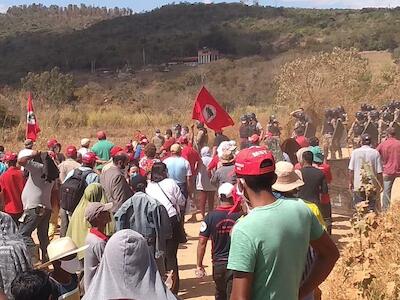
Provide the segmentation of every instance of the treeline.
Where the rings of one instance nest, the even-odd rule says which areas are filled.
[[[53,5],[47,6],[40,4],[31,4],[33,5],[28,5],[12,6],[8,9],[6,15],[14,17],[31,17],[35,15],[48,16],[78,17],[87,16],[96,16],[105,18],[121,16],[125,16],[133,14],[133,10],[129,8],[117,8],[119,7],[112,8],[102,7],[88,6],[84,4],[80,4],[80,6],[71,4],[65,7],[61,6]]]
[[[132,9],[124,8],[112,8],[88,6],[81,4],[80,6],[74,5],[69,5],[65,7],[54,5],[48,7],[41,4],[33,4],[31,5],[11,6],[8,10],[6,14],[0,14],[0,38],[14,37],[25,33],[34,32],[50,32],[63,33],[86,28],[100,21],[110,19],[117,17],[132,15],[133,13]]]
[[[337,46],[343,48],[355,47],[361,50],[393,50],[399,53],[400,37],[400,9],[322,10],[279,8],[234,4],[195,4],[184,3],[177,5],[168,5],[150,12],[130,15],[126,10],[116,10],[123,15],[119,18],[97,7],[99,17],[90,16],[90,7],[43,8],[50,17],[29,17],[35,13],[24,13],[23,17],[12,17],[19,12],[10,12],[0,19],[0,83],[14,83],[31,71],[43,71],[58,67],[64,72],[79,70],[88,71],[94,62],[98,68],[107,68],[116,69],[128,64],[136,68],[142,67],[144,63],[150,64],[164,63],[175,57],[196,56],[199,48],[206,46],[218,49],[225,55],[236,57],[255,55],[270,57],[292,49],[300,49],[308,51],[330,50]],[[40,30],[32,30],[30,18],[39,24]],[[71,15],[67,22],[60,22],[58,15]],[[7,22],[8,30],[3,27],[5,18],[9,18]],[[32,11],[41,10],[38,6],[31,6]]]

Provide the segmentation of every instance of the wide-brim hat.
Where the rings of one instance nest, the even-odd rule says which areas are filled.
[[[221,163],[230,163],[234,161],[235,159],[235,157],[233,153],[229,150],[228,150],[224,152],[219,159]]]
[[[294,169],[294,165],[288,162],[281,161],[281,162],[276,163],[276,167],[275,172],[277,175],[277,179],[275,183],[272,187],[275,190],[279,192],[288,192],[296,189],[304,185],[304,182]]]
[[[78,248],[70,237],[63,237],[58,239],[54,240],[48,245],[47,250],[49,258],[49,261],[39,266],[38,265],[38,269],[46,268],[48,266],[53,262],[60,259],[76,254],[85,250],[90,246],[86,245],[82,247]]]

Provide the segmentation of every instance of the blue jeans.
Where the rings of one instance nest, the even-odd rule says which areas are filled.
[[[359,203],[366,200],[366,197],[365,192],[355,191],[353,193],[353,202],[354,206]],[[372,211],[376,211],[376,208],[377,194],[372,192],[369,198],[369,210]]]
[[[393,185],[394,182],[396,178],[395,176],[389,176],[385,175],[383,178],[383,203],[382,207],[383,211],[387,211],[389,209],[390,205],[391,196],[391,192]]]
[[[24,222],[20,223],[19,232],[22,236],[25,243],[30,254],[34,257],[35,251],[35,244],[32,238],[32,232],[37,228],[37,234],[39,241],[40,247],[42,254],[42,261],[47,261],[47,247],[49,244],[48,230],[49,228],[49,222],[51,214],[51,210],[43,208],[37,207],[38,208],[29,209],[24,211],[25,216],[23,221]]]

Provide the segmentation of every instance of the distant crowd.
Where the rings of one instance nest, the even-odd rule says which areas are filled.
[[[280,141],[280,123],[272,115],[265,131],[254,113],[241,117],[240,138],[238,144],[220,130],[216,131],[211,142],[210,132],[202,122],[191,127],[176,125],[162,133],[157,129],[152,137],[137,131],[127,144],[119,146],[110,141],[104,131],[97,132],[95,144],[88,138],[81,139],[80,148],[70,144],[64,148],[57,139],[49,139],[46,150],[38,151],[33,140],[25,140],[22,150],[14,152],[0,147],[0,283],[1,299],[154,299],[179,299],[180,287],[178,253],[179,245],[187,242],[185,215],[200,216],[200,223],[195,275],[200,282],[206,274],[203,262],[208,240],[212,241],[212,274],[216,300],[233,299],[320,299],[321,293],[318,287],[328,276],[340,254],[331,239],[332,217],[329,188],[332,177],[328,157],[302,109],[291,114],[302,121],[295,126],[293,137]],[[371,133],[365,132],[360,135],[361,147],[352,152],[349,165],[349,187],[353,193],[355,203],[366,200],[372,211],[382,210],[378,205],[380,190],[384,191],[382,211],[389,208],[393,183],[400,175],[400,143],[395,127],[393,123],[385,129],[385,136],[375,150]],[[328,139],[326,129],[323,138]]]

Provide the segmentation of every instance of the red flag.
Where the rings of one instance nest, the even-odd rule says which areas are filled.
[[[38,133],[40,132],[40,129],[36,119],[36,117],[34,113],[34,109],[33,105],[32,96],[30,92],[28,93],[27,112],[27,120],[26,135],[26,139],[31,139],[32,141],[36,141]]]
[[[208,127],[216,131],[220,131],[222,128],[235,125],[232,119],[229,115],[218,103],[213,96],[209,93],[207,89],[203,86],[198,95],[195,102],[192,115],[192,119],[197,120],[204,123]]]

